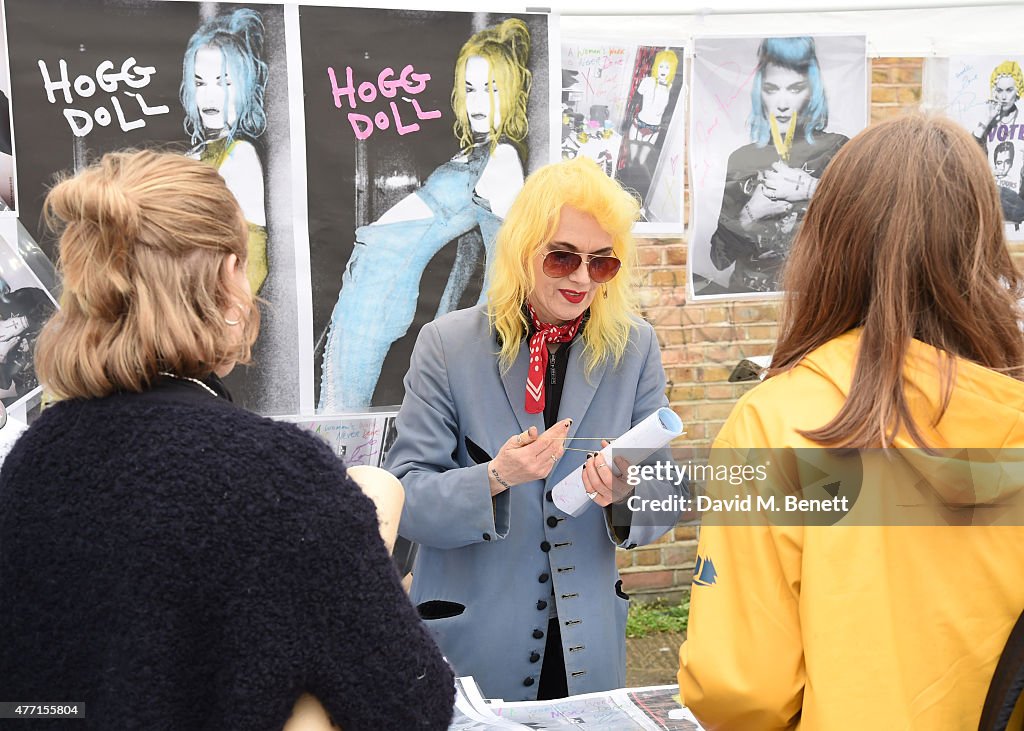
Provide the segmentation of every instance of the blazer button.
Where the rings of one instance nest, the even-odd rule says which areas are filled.
[[[540,658],[540,654],[535,651],[531,653],[529,658],[529,662],[534,663],[538,662]]]
[[[544,633],[543,631],[539,629],[535,629],[532,634],[533,638],[536,639],[540,639],[544,637]]]
[[[489,533],[483,533],[482,537],[484,541],[490,541],[491,537]]]
[[[540,545],[540,549],[544,552],[549,552],[551,548],[551,544],[547,541],[543,541]]]
[[[549,579],[549,574],[545,572],[545,573],[540,574],[538,577],[538,581],[541,583],[546,583]]]
[[[547,608],[547,602],[544,600],[538,600],[537,605],[537,610],[543,610]]]
[[[529,687],[533,685],[535,681],[533,677],[528,677],[524,679],[523,684],[524,686]]]
[[[555,527],[559,524],[559,519],[554,516],[549,516],[546,522],[549,527]]]
[[[553,502],[553,494],[551,490],[547,491],[545,496],[547,501],[549,502]]]

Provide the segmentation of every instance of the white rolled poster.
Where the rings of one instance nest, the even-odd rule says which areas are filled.
[[[615,475],[620,474],[613,461],[613,450],[628,450],[631,458],[636,461],[645,459],[683,433],[683,425],[680,417],[667,407],[662,407],[637,424],[611,444],[604,447],[600,453]],[[588,496],[583,481],[583,467],[582,465],[552,488],[552,494],[554,505],[570,516],[575,517],[583,513],[593,501]]]

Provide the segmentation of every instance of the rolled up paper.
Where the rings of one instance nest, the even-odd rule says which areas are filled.
[[[627,450],[631,459],[638,462],[665,446],[684,432],[681,418],[668,408],[662,407],[637,424],[616,440],[602,449],[600,453],[615,475],[620,474],[613,461],[613,449]],[[582,465],[558,483],[552,490],[553,504],[563,512],[573,517],[580,515],[590,506],[592,501],[588,496],[583,481],[583,467]]]

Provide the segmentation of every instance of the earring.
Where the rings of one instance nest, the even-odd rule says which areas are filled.
[[[607,285],[602,286],[603,293],[603,297],[604,299],[608,299],[608,292]]]
[[[228,325],[233,327],[239,325],[241,321],[241,318],[235,319],[231,319],[226,316],[223,316],[224,322]],[[243,308],[237,304],[233,306],[238,308],[240,312],[244,312],[244,308]]]

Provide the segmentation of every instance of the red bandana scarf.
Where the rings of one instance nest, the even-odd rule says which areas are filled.
[[[549,354],[546,344],[570,342],[575,336],[583,318],[582,314],[573,321],[561,326],[544,323],[540,321],[532,305],[527,303],[528,312],[532,322],[535,333],[529,340],[530,358],[525,398],[525,408],[528,414],[543,413],[545,405],[545,385]]]

